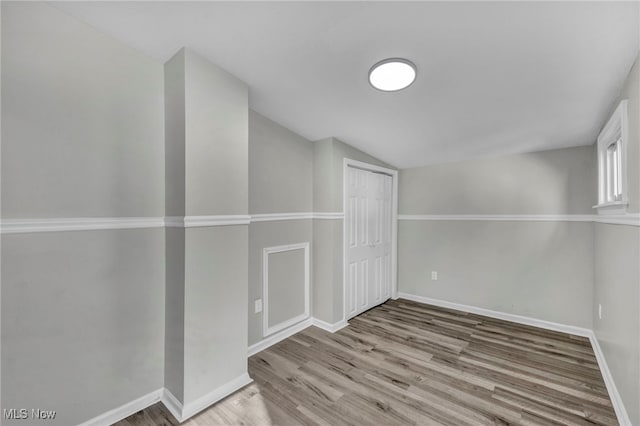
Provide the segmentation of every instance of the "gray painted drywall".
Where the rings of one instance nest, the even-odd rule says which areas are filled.
[[[504,222],[482,221],[399,221],[399,291],[422,296],[581,327],[592,328],[591,317],[593,270],[593,224],[582,222]],[[431,271],[438,271],[438,281],[431,281]]]
[[[631,226],[600,224],[595,224],[595,288],[593,302],[594,330],[625,407],[633,424],[640,424],[640,268],[638,260],[640,259],[640,228]],[[598,316],[598,304],[602,304],[602,320]]]
[[[235,379],[247,372],[247,314],[246,307],[247,293],[248,229],[247,225],[191,228],[185,230],[185,316],[184,349],[185,355],[184,402],[190,403]]]
[[[263,298],[262,269],[263,248],[309,242],[312,254],[314,249],[310,244],[316,239],[312,237],[312,220],[292,220],[268,222],[254,222],[249,227],[249,261],[248,265],[249,279],[248,304],[248,332],[249,346],[262,340],[263,313],[254,313],[254,301]],[[296,303],[294,299],[287,297],[280,302],[276,302],[276,306],[282,303],[291,305],[291,311],[305,310],[303,304]],[[297,259],[292,259],[291,267],[295,269],[300,266]],[[283,318],[291,312],[287,309],[284,313],[275,313]],[[298,285],[297,281],[290,283],[292,288]],[[313,261],[310,266],[313,272]],[[314,295],[310,294],[312,301]],[[313,281],[310,286],[313,288]]]
[[[395,170],[395,168],[333,137],[317,141],[313,143],[314,155],[314,180],[313,184],[314,200],[314,211],[319,212],[339,212],[343,211],[343,183],[342,179],[343,171],[343,160],[346,158],[384,167]]]
[[[185,293],[184,288],[185,266],[184,262],[185,250],[185,228],[165,228],[165,286],[164,351],[165,355],[164,376],[164,385],[179,401],[184,401],[184,363],[185,353],[184,349],[185,311]]]
[[[38,408],[58,411],[55,420],[46,424],[66,426],[78,424],[163,387],[164,348],[164,234],[162,229],[84,231],[2,235],[2,408]],[[23,420],[4,420],[3,425],[33,424]]]
[[[166,251],[167,301],[166,324],[167,358],[165,375],[168,389],[186,406],[247,373],[247,301],[248,225],[213,227],[197,227],[174,231],[167,230],[168,245]],[[179,214],[183,202],[185,215],[201,216],[216,215],[246,215],[248,210],[248,92],[245,84],[188,49],[182,49],[165,64],[167,93],[165,110],[167,123],[177,123],[176,130],[167,133],[166,164],[173,167],[167,178],[176,180],[167,184],[167,207]],[[184,119],[184,134],[180,126]],[[184,159],[184,169],[178,164]]]
[[[268,213],[311,212],[313,208],[313,188],[312,184],[313,162],[313,146],[311,142],[250,109],[249,116],[249,208],[250,214]]]
[[[333,160],[333,138],[324,139],[324,140],[313,142],[313,210],[316,212],[332,212],[333,206],[334,177],[332,164]]]
[[[594,150],[591,146],[587,146],[452,163],[402,170],[399,174],[399,214],[592,214],[597,195],[597,187]]]
[[[162,65],[44,3],[2,3],[2,218],[162,216],[164,212],[163,85]],[[164,230],[148,229],[2,235],[2,408],[44,408],[57,411],[56,420],[49,424],[69,425],[80,423],[162,387],[164,363]]]
[[[332,211],[343,212],[343,160],[346,158],[387,168],[392,170],[396,170],[396,168],[384,162],[333,137],[333,169],[334,189],[332,201]]]
[[[334,241],[335,228],[342,227],[342,221],[332,220],[321,220],[315,219],[313,222],[313,244],[312,248],[313,270],[312,301],[312,311],[314,317],[333,324],[335,318],[333,302],[334,298],[334,274],[333,270],[335,263],[334,250],[335,246]]]
[[[10,218],[162,216],[164,210],[163,97],[163,70],[160,64],[46,4],[38,2],[2,2],[3,13],[2,32],[2,200],[2,217]]]
[[[313,253],[314,273],[313,304],[314,316],[330,323],[335,323],[343,319],[343,246],[342,221],[319,219],[314,221],[314,249]],[[314,194],[314,212],[343,212],[343,166],[345,158],[394,169],[387,164],[363,152],[358,150],[335,138],[330,138],[314,142],[314,180],[313,184]]]
[[[301,248],[292,250],[272,253],[268,254],[268,295],[269,306],[267,323],[269,327],[277,326],[285,321],[295,317],[302,316],[305,312],[305,281],[306,277],[305,264],[305,250]]]
[[[640,227],[604,224],[595,224],[595,273],[593,306],[594,330],[618,390],[633,424],[640,424]],[[640,64],[637,59],[623,87],[620,99],[628,99],[629,127],[628,160],[629,212],[640,212]],[[598,304],[602,304],[602,320],[598,315]]]
[[[165,386],[179,401],[184,402],[185,356],[185,228],[165,228],[165,267],[165,364],[164,369]],[[185,52],[183,48],[164,64],[165,110],[165,216],[185,216],[185,147],[186,143],[185,112]]]
[[[185,126],[186,136],[185,159],[185,183],[186,215],[233,215],[248,214],[248,88],[245,83],[188,49],[183,49],[185,65]]]
[[[593,224],[581,222],[411,221],[399,220],[399,291],[403,292],[566,324],[590,328],[592,324],[593,267]],[[593,147],[580,147],[437,165],[399,171],[399,214],[592,214],[592,207],[596,200],[596,173]],[[438,271],[439,281],[430,281],[430,271]]]
[[[640,212],[640,60],[637,58],[626,80],[619,100],[628,99],[628,139],[627,152],[628,160],[627,168],[628,177],[628,192],[629,202],[628,211],[632,213],[636,213]]]
[[[309,141],[250,109],[249,114],[249,210],[251,214],[272,213],[308,212],[313,211],[313,144]],[[254,301],[263,298],[262,261],[264,248],[305,242],[312,243],[312,223],[310,219],[252,223],[249,228],[249,290],[248,303],[249,345],[254,344],[263,339],[263,313],[254,313]],[[298,280],[292,280],[285,283],[289,291],[282,291],[282,297],[271,301],[269,309],[277,318],[286,319],[296,316],[296,312],[304,311],[304,304],[293,297],[299,285]],[[299,259],[291,258],[286,261],[293,272],[300,268]],[[310,266],[313,271],[313,260]],[[279,305],[287,308],[280,309]]]
[[[164,105],[165,147],[165,216],[185,216],[185,134],[185,50],[181,49],[171,59],[164,64],[164,91],[165,101]]]

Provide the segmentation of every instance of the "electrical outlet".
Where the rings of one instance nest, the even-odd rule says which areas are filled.
[[[436,271],[432,271],[431,274],[431,280],[438,280],[438,272]]]
[[[600,304],[598,304],[598,313],[599,319],[602,319],[602,305]]]
[[[262,300],[260,299],[256,299],[254,303],[254,311],[255,313],[259,313],[262,312]]]

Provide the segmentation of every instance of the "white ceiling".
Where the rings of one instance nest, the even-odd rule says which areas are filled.
[[[311,140],[334,136],[400,168],[485,156],[534,151],[593,143],[615,100],[638,51],[638,6],[637,2],[427,2],[230,2],[58,2],[55,6],[163,62],[185,45],[249,83],[251,108]],[[405,91],[385,94],[369,87],[367,75],[371,65],[386,57],[404,57],[418,65],[417,81]]]

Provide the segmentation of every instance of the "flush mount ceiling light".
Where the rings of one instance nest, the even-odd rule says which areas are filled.
[[[416,77],[416,67],[411,61],[400,58],[388,58],[377,63],[369,70],[369,82],[376,89],[387,92],[392,92],[401,90],[411,85],[414,81]]]

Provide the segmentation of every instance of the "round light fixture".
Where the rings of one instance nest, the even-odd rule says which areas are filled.
[[[416,75],[416,67],[411,61],[400,58],[388,58],[377,63],[369,70],[369,82],[376,89],[387,92],[399,91],[409,86],[415,81]]]

